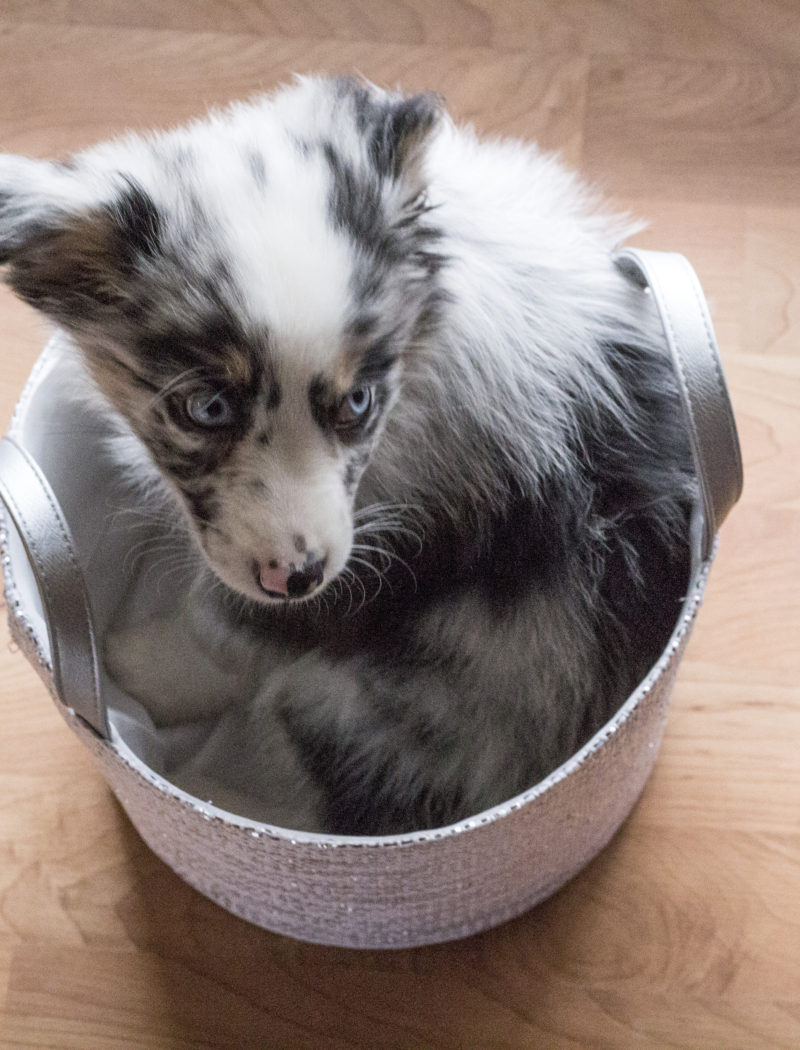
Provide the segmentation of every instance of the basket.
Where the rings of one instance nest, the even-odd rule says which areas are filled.
[[[170,784],[135,740],[129,709],[98,661],[96,640],[116,603],[128,534],[114,527],[115,475],[100,453],[103,435],[62,392],[66,374],[62,338],[56,334],[34,368],[0,449],[0,495],[5,506],[2,557],[11,633],[45,683],[65,721],[87,747],[142,838],[184,880],[228,910],[257,925],[304,940],[351,947],[406,947],[462,937],[509,919],[546,898],[584,867],[607,843],[631,811],[651,771],[662,736],[671,689],[703,595],[719,525],[741,492],[742,476],[738,441],[708,312],[695,273],[682,256],[630,250],[617,257],[621,270],[655,297],[680,383],[701,493],[693,515],[690,587],[668,643],[649,673],[609,722],[570,759],[526,793],[452,826],[407,835],[376,838],[317,835],[266,825],[214,807]]]

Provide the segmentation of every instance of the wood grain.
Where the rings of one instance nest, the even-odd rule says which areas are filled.
[[[605,852],[558,895],[514,922],[464,942],[411,951],[361,953],[303,945],[246,925],[197,895],[146,849],[21,656],[0,641],[0,1049],[7,1050],[527,1050],[531,1048],[764,1048],[800,1046],[800,188],[800,11],[793,0],[443,0],[435,5],[421,0],[170,0],[7,0],[0,8],[0,145],[6,150],[58,156],[125,128],[167,124],[273,84],[297,70],[360,71],[384,83],[438,89],[456,114],[486,132],[535,137],[598,180],[616,206],[651,220],[637,243],[687,252],[697,267],[713,308],[745,454],[745,496],[726,524],[706,603],[684,662],[659,762],[632,817]],[[0,422],[4,425],[43,340],[44,329],[21,304],[2,292],[3,365],[0,369]]]
[[[644,5],[638,0],[441,0],[434,4],[424,0],[246,0],[170,0],[169,5],[157,0],[49,0],[4,0],[2,16],[5,21],[209,32],[219,35],[236,34],[414,45],[430,43],[443,47],[488,46],[498,50],[521,50],[527,53],[641,54],[704,59],[715,57],[749,63],[756,53],[777,64],[795,62],[800,56],[800,37],[794,0],[658,0]]]
[[[621,59],[614,56],[594,61],[589,82],[584,161],[588,172],[605,172],[609,141],[613,141],[618,154],[614,170],[614,188],[627,196],[656,195],[670,199],[758,201],[791,205],[797,201],[797,171],[800,164],[800,144],[796,132],[800,124],[800,87],[795,66],[701,60],[654,59],[648,56]]]

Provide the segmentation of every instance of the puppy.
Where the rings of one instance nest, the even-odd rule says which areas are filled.
[[[198,557],[198,581],[165,619],[118,631],[107,640],[106,661],[114,677],[164,725],[216,715],[215,731],[175,777],[183,786],[255,816],[291,827],[355,834],[404,832],[449,824],[519,793],[553,770],[597,730],[647,671],[672,629],[687,580],[687,514],[696,488],[671,370],[650,296],[625,281],[612,256],[628,226],[599,212],[595,197],[552,157],[517,142],[484,141],[448,120],[435,94],[404,97],[352,79],[300,78],[288,88],[163,135],[123,137],[56,164],[7,156],[0,159],[0,256],[11,288],[68,334],[81,384],[113,429],[119,465],[138,486],[140,506],[155,518],[168,511]]]

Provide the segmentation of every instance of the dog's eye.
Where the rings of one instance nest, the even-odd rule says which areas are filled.
[[[232,421],[233,411],[229,401],[223,393],[209,388],[201,388],[187,397],[185,405],[187,414],[193,423],[204,428],[214,428],[226,426]]]
[[[337,413],[335,423],[337,429],[346,430],[362,424],[366,419],[371,409],[373,400],[373,393],[371,387],[364,385],[353,388],[340,403]]]

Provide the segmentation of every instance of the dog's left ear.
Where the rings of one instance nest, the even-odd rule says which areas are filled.
[[[339,76],[328,82],[333,89],[335,98],[351,106],[358,132],[366,138],[368,155],[372,165],[381,177],[404,182],[419,191],[424,188],[423,161],[427,145],[444,115],[444,101],[437,93],[430,91],[406,97],[396,93],[386,92],[365,81],[353,77]]]
[[[370,150],[373,163],[382,175],[419,184],[422,180],[422,164],[426,147],[442,116],[443,102],[440,96],[433,92],[425,92],[410,97],[390,102],[379,120],[372,139]]]

